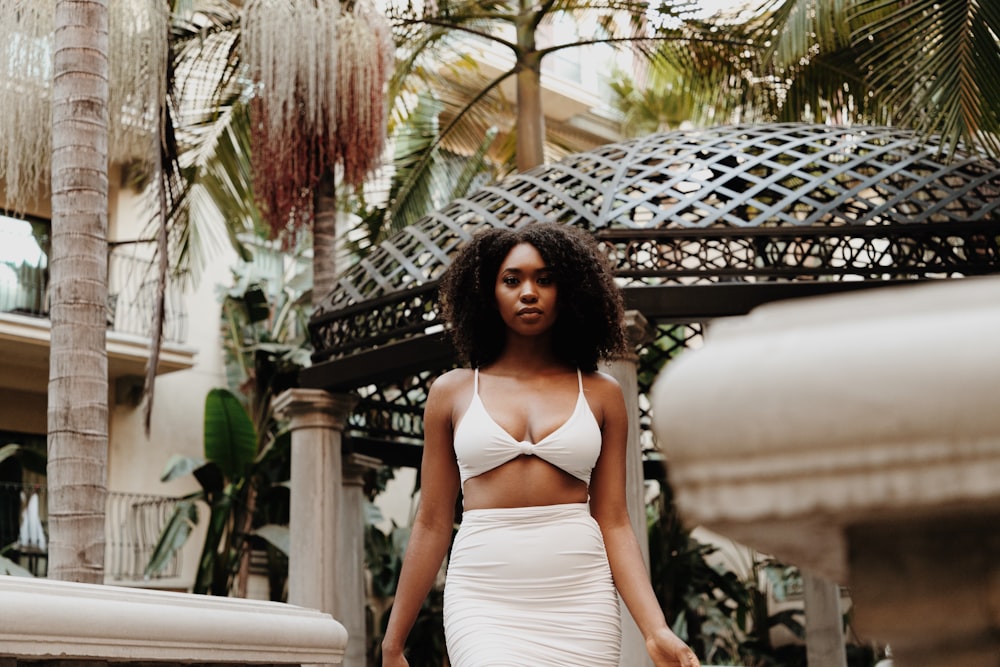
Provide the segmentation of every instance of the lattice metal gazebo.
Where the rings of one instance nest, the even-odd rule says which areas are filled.
[[[934,142],[924,142],[910,132],[887,127],[837,126],[792,123],[669,132],[609,145],[522,173],[451,203],[400,232],[344,273],[310,322],[314,364],[300,374],[302,386],[359,395],[345,432],[345,449],[374,456],[391,465],[417,465],[422,437],[421,415],[429,381],[456,363],[439,319],[435,288],[455,251],[484,226],[517,226],[544,219],[586,228],[597,237],[615,265],[629,308],[641,312],[655,330],[654,339],[639,349],[640,406],[658,370],[673,353],[699,344],[705,322],[715,317],[735,315],[772,300],[911,281],[969,276],[1000,271],[1000,161],[960,149],[949,158]],[[647,414],[642,414],[643,447],[652,448]]]

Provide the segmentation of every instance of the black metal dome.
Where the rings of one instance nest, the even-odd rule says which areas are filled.
[[[670,355],[700,338],[700,322],[715,316],[743,313],[763,301],[885,283],[997,272],[1000,267],[1000,162],[975,153],[944,154],[937,144],[897,128],[789,123],[674,131],[608,145],[521,173],[449,204],[400,232],[345,272],[310,321],[315,363],[302,374],[303,385],[358,393],[364,397],[352,423],[356,438],[381,441],[421,437],[419,415],[427,380],[454,363],[437,315],[436,284],[456,250],[483,226],[515,226],[550,219],[593,231],[615,266],[629,306],[642,312],[658,329],[659,339],[641,349],[640,391]]]

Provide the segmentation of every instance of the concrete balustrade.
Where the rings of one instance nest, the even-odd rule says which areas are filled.
[[[665,453],[679,511],[688,523],[712,530],[851,589],[855,627],[874,640],[890,644],[899,667],[997,667],[1000,650],[1000,278],[984,276],[769,304],[741,317],[711,323],[703,348],[680,355],[658,378],[652,393],[654,430]]]
[[[347,641],[346,629],[326,613],[287,604],[27,578],[0,576],[0,666],[15,667],[19,664],[41,665],[66,661],[86,661],[92,663],[183,665],[188,664],[266,665],[341,664]]]

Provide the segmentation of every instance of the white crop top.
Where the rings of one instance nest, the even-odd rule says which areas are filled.
[[[578,369],[579,394],[573,413],[561,426],[538,442],[518,441],[500,426],[488,413],[479,395],[478,382],[479,374],[476,368],[474,376],[474,393],[470,404],[454,431],[453,442],[462,484],[468,479],[489,471],[521,455],[534,455],[589,484],[592,471],[601,452],[602,438],[600,427],[589,406],[583,392],[582,375]]]

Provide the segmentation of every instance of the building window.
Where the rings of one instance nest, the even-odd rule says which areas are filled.
[[[47,312],[46,292],[48,279],[48,256],[50,244],[50,222],[35,218],[19,218],[0,211],[0,312],[9,312],[39,315]]]

